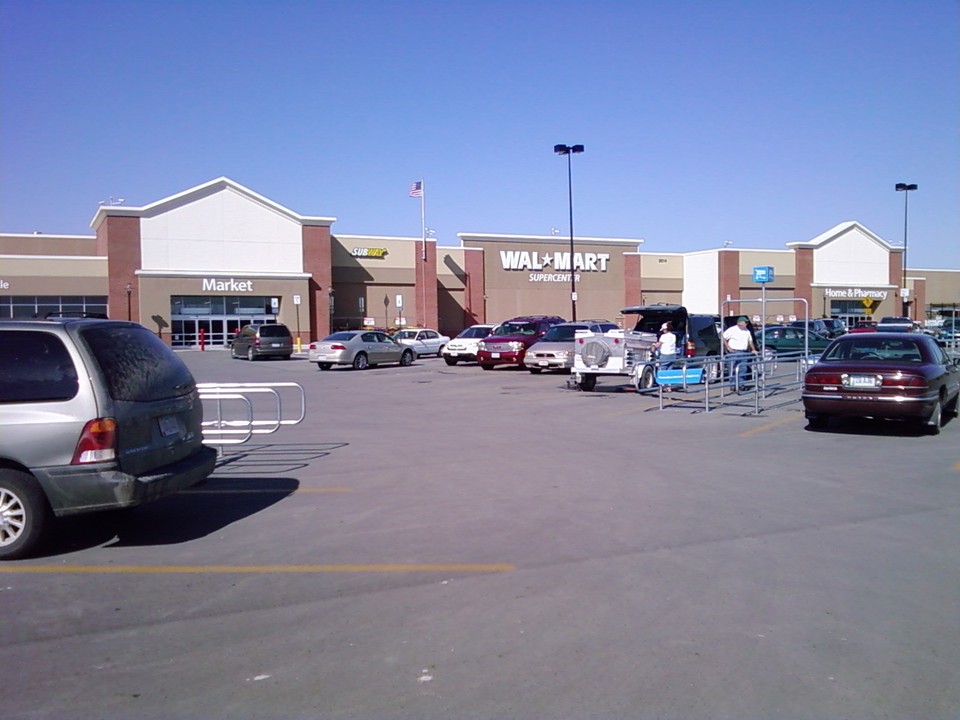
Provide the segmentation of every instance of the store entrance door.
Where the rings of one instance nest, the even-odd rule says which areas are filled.
[[[229,347],[234,337],[244,325],[268,320],[266,316],[257,317],[227,316],[198,318],[182,316],[171,320],[172,347],[195,348],[200,346],[200,331],[203,330],[205,347]]]

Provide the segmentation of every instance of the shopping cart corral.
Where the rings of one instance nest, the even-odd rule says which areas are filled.
[[[658,371],[655,391],[659,397],[658,409],[686,409],[696,412],[710,412],[721,408],[742,410],[743,414],[759,414],[766,410],[799,403],[804,374],[815,358],[797,353],[793,354],[743,356],[712,358],[711,362],[719,364],[719,372],[703,372],[704,363],[673,361],[668,370]]]
[[[198,389],[204,406],[203,437],[205,444],[216,446],[222,455],[224,446],[243,444],[255,436],[274,433],[284,426],[300,424],[305,416],[305,394],[302,386],[293,382],[272,383],[198,383]]]

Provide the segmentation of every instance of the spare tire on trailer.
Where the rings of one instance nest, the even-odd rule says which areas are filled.
[[[602,367],[606,364],[610,357],[610,349],[605,343],[594,340],[586,343],[581,352],[581,358],[584,364],[589,367]]]

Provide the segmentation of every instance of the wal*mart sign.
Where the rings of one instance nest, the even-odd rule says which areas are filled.
[[[523,251],[501,250],[500,256],[503,269],[514,271],[546,270],[565,271],[575,270],[585,272],[606,272],[610,257],[609,253],[574,253],[573,258],[573,268],[571,268],[571,254],[567,252],[540,253],[536,251]]]

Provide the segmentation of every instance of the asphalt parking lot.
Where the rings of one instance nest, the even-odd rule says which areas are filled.
[[[2,715],[6,720],[72,718],[957,718],[960,710],[960,424],[952,419],[935,438],[894,423],[846,422],[825,433],[808,430],[798,403],[753,415],[732,404],[705,414],[680,407],[659,410],[658,400],[609,381],[590,394],[567,389],[565,376],[420,360],[412,366],[321,372],[303,359],[249,363],[215,351],[181,353],[200,382],[297,382],[306,391],[305,421],[227,450],[218,471],[204,485],[125,514],[72,519],[45,556],[0,565],[3,668]]]

